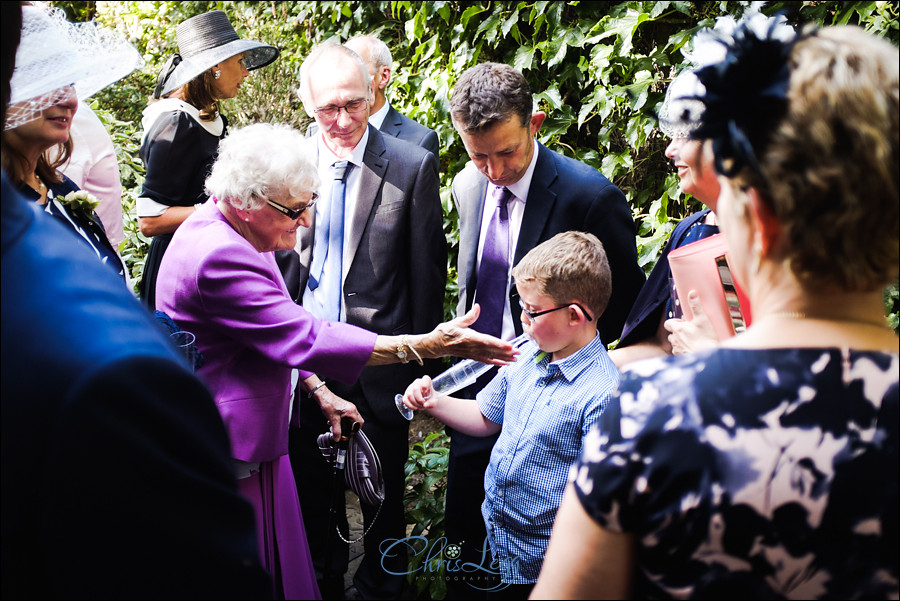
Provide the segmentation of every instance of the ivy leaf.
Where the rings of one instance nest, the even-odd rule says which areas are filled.
[[[518,71],[525,71],[531,69],[534,57],[534,48],[529,46],[520,46],[517,50],[514,58],[513,65]]]
[[[434,3],[437,9],[438,15],[443,19],[445,23],[450,23],[451,10],[446,1],[439,1]]]
[[[539,101],[543,100],[548,103],[551,110],[557,110],[563,105],[563,101],[556,83],[554,83],[548,88],[540,93],[535,95],[535,99]]]
[[[568,46],[563,38],[559,45],[557,50],[548,63],[548,66],[551,67],[561,63],[565,58],[568,50]]]
[[[484,11],[484,9],[479,6],[469,6],[463,13],[460,19],[460,23],[464,29],[466,28],[470,19],[474,16]]]
[[[519,15],[518,11],[513,11],[511,15],[503,22],[500,29],[503,37],[507,36],[512,28],[516,25],[519,19]]]
[[[415,25],[414,26],[415,39],[420,40],[424,37],[426,25],[427,16],[424,4],[416,14],[414,20]]]
[[[476,32],[476,38],[480,33],[485,33],[485,40],[492,44],[497,37],[497,33],[500,20],[500,15],[496,14],[492,14],[480,24]]]
[[[611,19],[610,24],[610,29],[618,36],[621,41],[619,52],[619,56],[628,58],[631,53],[634,34],[640,24],[649,19],[649,16],[645,13],[637,13],[632,9],[628,9],[625,16],[620,18]]]

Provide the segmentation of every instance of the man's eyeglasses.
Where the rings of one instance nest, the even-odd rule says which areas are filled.
[[[299,218],[306,210],[314,207],[317,201],[318,194],[313,191],[311,200],[305,205],[296,209],[291,209],[272,200],[265,197],[266,202],[271,206],[288,217],[292,220]]]
[[[365,109],[369,100],[364,98],[353,100],[341,106],[330,105],[314,109],[314,113],[322,118],[330,120],[337,118],[341,109],[345,110],[348,114],[354,114],[360,112]]]
[[[588,312],[578,303],[571,303],[543,311],[533,312],[530,311],[525,308],[524,302],[520,297],[519,302],[521,309],[526,315],[529,321],[530,322],[534,322],[537,317],[556,311],[567,308],[572,305],[574,305],[581,309],[588,321],[592,321],[592,318]]]

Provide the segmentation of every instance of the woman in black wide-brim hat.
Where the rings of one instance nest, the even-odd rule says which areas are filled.
[[[252,70],[268,65],[278,57],[280,51],[272,46],[239,37],[223,11],[217,10],[195,16],[179,24],[176,30],[179,52],[171,57],[160,72],[151,103],[145,110],[142,121],[144,129],[140,154],[146,169],[146,176],[141,195],[137,202],[138,220],[142,234],[153,237],[140,286],[141,298],[151,309],[155,308],[155,292],[158,269],[172,234],[206,197],[203,186],[215,158],[219,141],[227,134],[227,121],[218,111],[218,101],[236,96],[243,80]]]

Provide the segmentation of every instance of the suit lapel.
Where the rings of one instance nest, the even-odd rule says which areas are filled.
[[[554,190],[558,174],[551,152],[537,142],[539,148],[537,161],[526,201],[523,218],[514,256],[514,265],[518,263],[528,251],[537,245],[556,201],[557,194]]]
[[[381,189],[381,183],[388,167],[389,161],[383,156],[386,151],[381,135],[378,130],[369,125],[369,137],[364,155],[358,194],[353,214],[349,222],[349,234],[346,239],[348,243],[344,248],[343,263],[343,276],[345,277],[347,273],[361,241],[367,223]]]
[[[465,306],[466,310],[470,309],[474,298],[470,291],[474,290],[476,275],[476,262],[478,245],[484,201],[488,180],[473,167],[470,167],[472,175],[462,178],[456,192],[458,201],[458,210],[460,217],[460,238],[458,255],[459,277],[465,289]]]
[[[400,119],[400,115],[391,105],[382,124],[381,131],[383,133],[395,137],[399,137],[402,124],[402,120]]]

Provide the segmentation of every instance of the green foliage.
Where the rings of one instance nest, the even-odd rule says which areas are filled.
[[[223,110],[236,126],[258,121],[282,122],[303,128],[310,122],[296,94],[298,66],[313,44],[328,40],[341,42],[358,33],[375,33],[392,47],[396,67],[388,93],[392,103],[402,112],[436,130],[442,143],[441,176],[445,234],[451,246],[450,266],[455,266],[458,241],[457,218],[448,194],[451,180],[468,159],[449,119],[449,93],[460,72],[481,61],[508,62],[523,71],[536,96],[536,108],[549,114],[539,137],[545,145],[595,166],[623,190],[633,210],[641,265],[649,272],[674,222],[699,208],[699,203],[681,194],[663,151],[667,142],[655,127],[655,112],[664,97],[665,88],[684,60],[681,53],[697,29],[711,25],[717,16],[743,13],[747,2],[567,2],[332,1],[314,2],[60,2],[76,18],[93,17],[128,34],[142,51],[146,67],[98,96],[99,103],[123,121],[137,124],[161,64],[176,48],[174,27],[186,18],[217,8],[226,10],[240,35],[280,46],[283,55],[272,65],[251,74],[238,98],[224,103]],[[793,23],[856,23],[898,43],[897,2],[825,2],[771,2],[762,10],[771,14],[782,10]],[[444,314],[454,314],[456,298],[455,274],[450,274]],[[135,235],[131,239],[136,249],[146,241]]]
[[[395,68],[387,94],[395,108],[437,131],[441,144],[441,189],[445,235],[451,247],[445,307],[446,317],[454,315],[457,296],[455,265],[458,245],[458,219],[450,197],[450,182],[469,160],[449,118],[449,94],[462,71],[482,61],[506,62],[522,70],[534,93],[536,107],[549,115],[538,137],[546,146],[594,166],[623,190],[634,214],[640,265],[649,272],[675,222],[700,208],[698,201],[681,193],[664,151],[667,141],[656,128],[655,116],[669,82],[683,67],[683,54],[696,30],[713,24],[716,16],[742,14],[749,2],[624,1],[616,2],[544,1],[328,1],[272,2],[59,2],[75,19],[94,18],[129,35],[147,61],[145,68],[99,94],[95,100],[115,133],[125,184],[126,241],[122,249],[133,277],[140,277],[148,240],[137,231],[133,207],[144,174],[137,155],[141,116],[161,65],[176,48],[174,27],[186,18],[215,8],[225,9],[240,35],[281,47],[281,57],[270,66],[254,72],[243,84],[240,96],[223,104],[223,111],[236,126],[258,121],[284,122],[302,128],[309,122],[295,91],[299,66],[313,44],[329,40],[341,42],[358,33],[375,33],[392,48]],[[762,10],[768,14],[784,12],[792,24],[857,24],[898,44],[898,1],[815,1],[766,3]],[[419,517],[442,514],[442,488],[437,493],[421,499],[415,524],[429,523],[422,530],[442,528],[441,522]],[[885,292],[886,309],[896,329],[898,320],[897,285]],[[434,459],[441,454],[423,449],[411,456],[416,470],[426,470],[424,458]]]
[[[150,240],[139,231],[136,214],[136,199],[140,192],[144,179],[145,169],[138,155],[140,144],[140,132],[135,128],[133,123],[122,121],[115,117],[112,112],[101,107],[98,101],[95,97],[89,104],[106,127],[112,138],[116,151],[123,191],[122,205],[125,239],[119,246],[118,250],[124,261],[132,284],[134,288],[133,292],[137,295],[137,286],[141,278]]]
[[[885,312],[889,325],[896,333],[900,333],[900,282],[896,281],[884,290],[884,300]]]
[[[443,556],[432,557],[429,551],[444,535],[444,515],[447,469],[449,453],[449,437],[442,429],[428,434],[425,439],[412,445],[405,468],[407,488],[404,498],[406,509],[406,522],[413,525],[411,537],[425,537],[429,544],[410,553],[408,582],[415,584],[419,595],[427,588],[432,599],[443,599],[446,594],[446,566]],[[422,564],[430,559],[429,565]]]

